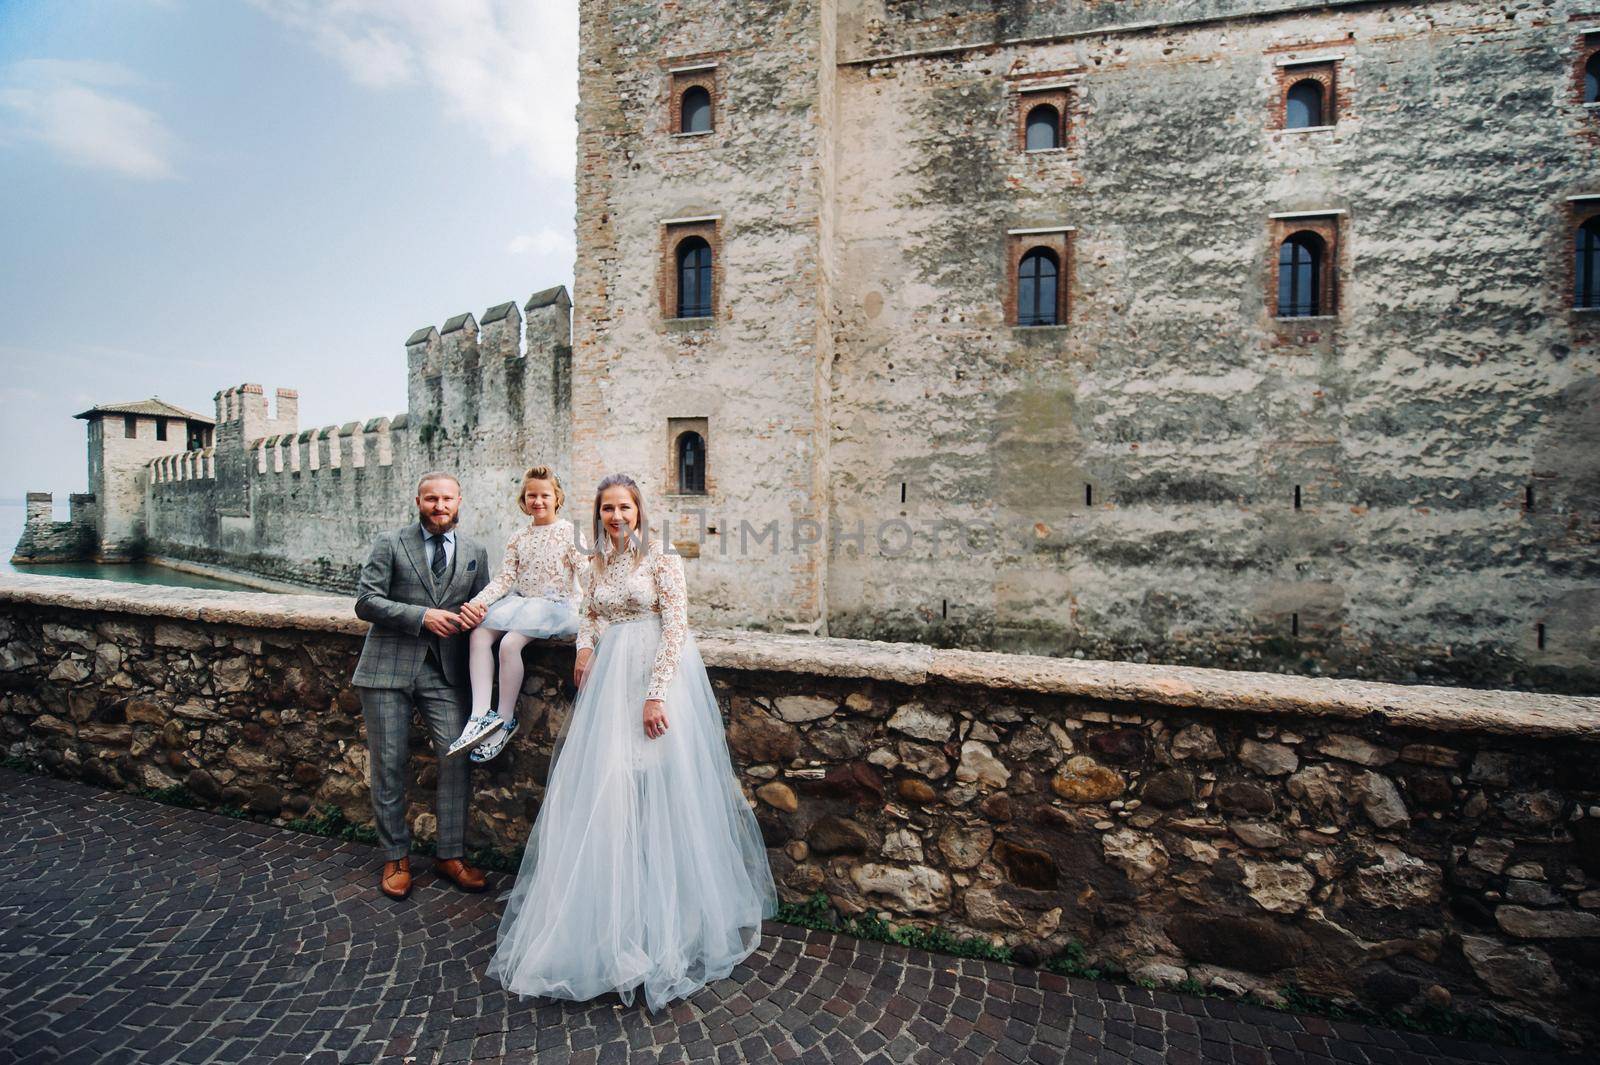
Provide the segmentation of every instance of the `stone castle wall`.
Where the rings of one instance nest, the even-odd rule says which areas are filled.
[[[1072,940],[1158,984],[1193,980],[1220,993],[1275,994],[1288,986],[1386,1008],[1432,1001],[1550,1026],[1572,1041],[1597,1038],[1600,1003],[1600,699],[1318,680],[1254,673],[1072,661],[870,642],[703,629],[697,638],[725,716],[737,773],[757,812],[783,898],[795,902],[821,890],[842,913],[881,912],[1052,954]],[[348,684],[363,632],[349,600],[152,589],[64,578],[0,578],[0,737],[7,754],[114,787],[183,788],[198,802],[286,818],[334,804],[359,823],[370,819],[359,697]],[[529,726],[491,770],[474,769],[471,842],[518,849],[539,809],[555,734],[572,701],[570,647],[531,646],[519,717]],[[432,763],[417,729],[411,813],[422,839],[432,836]]]
[[[1288,15],[1276,3],[1094,4],[861,3],[841,52],[838,113],[839,356],[834,365],[833,512],[843,526],[897,512],[919,530],[916,548],[897,558],[837,551],[830,558],[829,632],[1225,665],[1304,655],[1343,675],[1449,677],[1474,683],[1573,676],[1593,691],[1600,601],[1594,446],[1600,439],[1600,315],[1571,310],[1569,196],[1600,191],[1591,146],[1600,117],[1570,91],[1587,8],[1557,2],[1512,14],[1488,3],[1318,4]],[[1299,325],[1272,320],[1267,295],[1275,254],[1270,214],[1341,210],[1339,315]],[[1002,317],[1009,230],[1072,225],[1067,326],[1016,329]],[[1338,55],[1338,124],[1313,132],[1272,129],[1279,60]],[[1070,121],[1065,150],[1025,154],[1017,142],[1018,90],[1045,83],[1067,87]],[[948,517],[1005,530],[999,540],[946,531],[937,550],[925,529]],[[1207,21],[1274,7],[1280,14]]]
[[[31,492],[27,494],[23,533],[13,551],[13,562],[38,563],[79,560],[91,557],[95,554],[98,511],[93,493],[73,493],[70,497],[69,521],[63,522],[53,521],[53,494],[45,492]]]
[[[541,461],[564,475],[569,468],[566,426],[570,389],[570,302],[560,288],[536,294],[521,311],[514,302],[489,309],[481,325],[471,313],[451,320],[444,329],[419,329],[407,343],[408,411],[402,415],[301,430],[296,423],[295,393],[281,393],[276,417],[268,419],[261,387],[249,385],[219,394],[215,448],[163,458],[152,464],[145,506],[148,524],[145,551],[156,556],[198,562],[333,591],[349,592],[376,533],[415,520],[413,499],[419,474],[436,468],[456,473],[463,485],[461,529],[486,543],[496,561],[508,536],[526,520],[512,501],[525,468]]]
[[[1600,593],[1592,454],[1600,444],[1600,315],[1571,310],[1571,197],[1600,193],[1593,162],[1600,112],[1582,106],[1573,73],[1595,13],[1568,1],[1514,10],[1476,0],[1281,4],[1258,0],[1069,4],[842,0],[778,8],[588,0],[581,29],[575,440],[585,475],[620,464],[669,484],[668,420],[706,418],[711,484],[695,501],[712,529],[690,567],[711,621],[972,647],[1591,691],[1600,683]],[[1270,317],[1275,214],[1339,211],[1338,315],[1293,323]],[[1013,231],[1069,226],[1068,324],[1016,329],[1005,316]],[[662,304],[673,218],[717,218],[719,303],[712,320],[673,320]],[[1279,62],[1338,55],[1337,124],[1310,132],[1278,130]],[[1027,154],[1018,146],[1019,89],[1050,85],[1068,96],[1065,149]],[[671,133],[673,70],[715,62],[716,120],[712,135]],[[826,489],[807,496],[801,470]]]
[[[580,5],[580,81],[574,341],[573,468],[586,484],[619,469],[634,475],[651,501],[679,512],[678,536],[697,542],[691,582],[712,616],[725,623],[819,631],[826,614],[824,544],[818,539],[795,546],[792,525],[826,520],[827,320],[819,300],[828,255],[818,221],[825,212],[824,177],[815,160],[827,150],[828,126],[816,103],[834,76],[822,35],[831,22],[831,0],[769,5],[619,3],[585,0]],[[718,304],[713,318],[677,319],[664,316],[672,223],[700,219],[716,256]],[[670,68],[713,63],[719,120],[707,135],[671,133]],[[704,419],[712,426],[705,495],[668,496],[674,482],[670,419]],[[741,522],[763,531],[775,520],[781,548],[768,536],[751,551]]]

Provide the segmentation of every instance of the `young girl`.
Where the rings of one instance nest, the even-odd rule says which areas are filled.
[[[484,611],[482,619],[470,636],[471,717],[448,753],[452,755],[470,749],[473,762],[487,762],[499,754],[518,727],[515,715],[524,673],[522,650],[531,639],[574,635],[578,630],[576,578],[588,561],[575,542],[575,528],[570,520],[556,518],[565,498],[557,476],[546,466],[534,466],[524,473],[517,505],[534,520],[508,540],[501,569],[490,583],[461,609],[464,615]],[[494,640],[500,636],[498,709],[490,708],[494,667]]]

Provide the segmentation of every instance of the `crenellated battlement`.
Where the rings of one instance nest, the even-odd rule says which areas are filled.
[[[215,478],[215,460],[216,450],[214,446],[161,456],[150,460],[146,466],[151,486],[174,482]]]
[[[537,461],[566,469],[570,402],[570,300],[564,286],[538,291],[523,304],[511,300],[413,331],[406,341],[408,408],[404,413],[301,428],[298,391],[245,382],[215,392],[215,426],[197,438],[210,446],[138,456],[113,485],[129,499],[132,552],[192,560],[347,592],[374,533],[412,517],[411,499],[416,477],[427,468],[446,468],[459,473],[475,529],[496,550],[526,518],[508,504],[521,471]],[[17,548],[19,559],[38,560],[93,556],[102,529],[94,495],[74,496],[72,522],[53,522],[49,494],[30,495],[26,531]]]
[[[252,469],[255,474],[312,473],[333,469],[361,470],[371,467],[388,467],[394,464],[395,451],[391,435],[393,425],[398,421],[403,426],[403,416],[393,419],[381,416],[367,420],[263,437],[250,442],[247,449],[253,457]]]
[[[493,305],[479,317],[468,311],[448,318],[439,328],[431,325],[416,329],[406,341],[408,376],[408,411],[419,442],[424,448],[445,447],[470,439],[477,432],[514,432],[530,414],[552,403],[563,410],[570,392],[570,299],[564,285],[534,293],[520,308],[514,301]]]
[[[298,391],[245,383],[217,391],[214,446],[152,458],[143,468],[148,551],[347,591],[373,534],[407,518],[415,479],[425,468],[455,469],[462,480],[475,531],[497,547],[525,518],[507,503],[521,471],[536,461],[566,468],[570,395],[570,300],[564,286],[540,291],[521,304],[511,300],[414,330],[406,340],[408,411],[319,426],[300,426]]]

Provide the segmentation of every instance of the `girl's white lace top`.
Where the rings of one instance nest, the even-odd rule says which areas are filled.
[[[541,526],[531,523],[512,535],[507,544],[500,572],[469,602],[486,608],[512,592],[529,597],[542,597],[554,600],[571,601],[578,599],[580,594],[577,577],[588,565],[587,556],[576,546],[574,525],[569,519],[558,518],[549,524]]]
[[[645,699],[664,699],[688,636],[686,586],[681,555],[665,553],[660,540],[651,539],[645,558],[634,568],[631,552],[608,562],[602,579],[591,578],[579,610],[579,630],[575,644],[578,649],[593,648],[607,624],[661,615],[661,635]]]

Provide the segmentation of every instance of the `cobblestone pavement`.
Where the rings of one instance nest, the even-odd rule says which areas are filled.
[[[423,860],[411,899],[395,904],[377,892],[373,850],[59,781],[0,770],[0,1063],[178,1062],[319,1063],[582,1063],[744,1061],[975,1063],[1088,1062],[1191,1063],[1553,1061],[1557,1058],[1285,1014],[1232,1003],[1063,978],[1033,970],[958,959],[770,924],[760,950],[731,976],[655,1017],[610,997],[583,1004],[518,1001],[482,975],[493,946],[499,908],[494,892],[470,896],[435,878]]]

